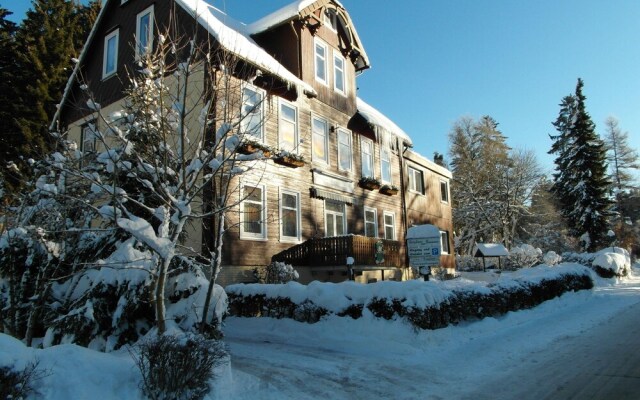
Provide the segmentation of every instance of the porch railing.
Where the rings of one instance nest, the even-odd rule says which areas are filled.
[[[347,257],[354,257],[354,266],[403,267],[401,253],[401,242],[397,241],[380,239],[356,235],[332,237],[310,239],[300,244],[294,246],[273,256],[272,261],[285,262],[294,266],[345,266]],[[376,264],[376,244],[380,240],[383,245],[384,262]]]

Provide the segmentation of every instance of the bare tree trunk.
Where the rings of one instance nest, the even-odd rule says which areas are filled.
[[[213,255],[211,262],[211,273],[209,281],[209,286],[208,288],[204,306],[202,320],[200,328],[201,333],[204,333],[207,323],[207,317],[209,310],[214,288],[216,284],[217,277],[221,269],[222,259],[223,236],[224,230],[225,212],[223,212],[218,216],[214,234],[215,234],[214,243],[215,248],[212,255]]]

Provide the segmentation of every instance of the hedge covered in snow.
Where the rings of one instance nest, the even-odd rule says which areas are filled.
[[[247,284],[231,285],[226,288],[229,299],[230,315],[242,317],[259,317],[290,318],[304,322],[316,322],[326,315],[348,316],[357,319],[368,313],[378,318],[391,319],[403,319],[422,329],[437,329],[466,320],[495,316],[522,309],[530,308],[568,292],[593,288],[593,282],[588,268],[575,264],[565,264],[557,267],[541,266],[519,271],[510,275],[508,279],[490,284],[459,280],[439,282],[408,281],[404,282],[386,281],[365,285],[353,282],[331,283],[312,282],[308,285],[291,282],[281,285]]]

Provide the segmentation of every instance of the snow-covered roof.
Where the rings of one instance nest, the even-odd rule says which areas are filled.
[[[289,21],[297,16],[306,8],[314,4],[317,0],[297,0],[252,23],[247,26],[247,32],[250,34],[255,34],[260,33]],[[338,1],[334,0],[341,8],[342,6]]]
[[[434,238],[432,237],[440,238],[440,231],[438,227],[434,225],[429,224],[421,225],[410,227],[407,231],[406,239],[423,238]]]
[[[474,252],[475,256],[478,257],[484,256],[485,257],[492,257],[509,256],[509,251],[502,244],[496,243],[476,243],[476,249]]]
[[[272,74],[301,89],[305,94],[316,95],[316,91],[308,84],[304,82],[292,73],[254,42],[247,31],[247,26],[234,20],[203,0],[177,0],[178,4],[190,14],[197,17],[198,21],[225,49],[239,57],[253,64],[265,72]],[[60,105],[66,101],[76,80],[80,66],[85,58],[90,44],[93,40],[98,26],[106,11],[107,7],[103,6],[85,43],[72,73],[65,87]],[[50,130],[55,130],[62,107],[59,106],[50,125]]]
[[[288,70],[258,45],[249,35],[246,26],[236,21],[203,0],[177,0],[178,4],[190,14],[197,18],[198,22],[220,43],[222,47],[239,57],[255,65],[259,68],[303,89],[304,93],[316,94],[315,90],[308,84],[304,82]]]
[[[412,141],[408,134],[392,121],[376,109],[371,106],[358,97],[357,100],[357,105],[358,113],[364,117],[368,122],[380,128],[401,138],[405,142],[412,145]]]

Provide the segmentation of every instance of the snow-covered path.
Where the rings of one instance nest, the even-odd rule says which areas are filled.
[[[639,326],[636,322],[629,322],[632,316],[640,320],[640,279],[633,278],[616,285],[603,283],[591,292],[572,293],[545,303],[534,309],[439,330],[417,332],[400,322],[378,321],[371,318],[356,320],[333,318],[311,325],[285,320],[231,318],[227,324],[226,335],[232,354],[232,391],[218,391],[219,397],[255,399],[296,398],[366,399],[387,398],[405,399],[496,398],[539,398],[552,397],[556,389],[564,390],[562,398],[570,398],[573,388],[563,384],[563,380],[589,383],[592,379],[576,371],[583,363],[598,369],[600,365],[617,366],[616,361],[608,358],[612,349],[596,352],[595,347],[604,347],[611,320],[619,321],[621,328]],[[638,359],[627,362],[638,370]],[[549,381],[552,377],[557,378],[558,383]],[[615,333],[616,340],[623,336]]]

